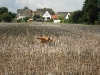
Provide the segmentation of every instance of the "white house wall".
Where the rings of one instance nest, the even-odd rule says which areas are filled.
[[[66,17],[65,18],[65,19],[69,19],[70,13],[68,13]]]
[[[20,20],[21,19],[25,18],[25,16],[19,16]]]
[[[47,10],[43,16],[45,21],[49,19],[46,18],[50,18],[51,20],[51,16]]]

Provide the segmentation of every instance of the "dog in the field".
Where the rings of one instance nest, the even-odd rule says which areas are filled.
[[[54,40],[53,39],[53,38],[45,36],[41,36],[43,37],[39,37],[37,38],[40,42],[41,43],[45,44],[46,43]]]

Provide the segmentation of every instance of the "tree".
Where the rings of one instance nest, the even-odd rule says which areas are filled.
[[[11,14],[12,18],[15,18],[17,14],[16,13],[8,12],[10,16]]]
[[[98,15],[100,11],[100,9],[98,7],[98,0],[85,0],[84,5],[83,3],[82,14],[83,22],[92,23],[93,25],[95,21],[98,20]]]
[[[33,17],[33,20],[36,21],[36,13]]]
[[[35,21],[37,20],[35,19],[42,18],[42,16],[35,14],[33,18],[34,22]]]
[[[54,15],[56,13],[52,10],[51,14]]]
[[[98,7],[100,10],[100,0],[98,0]],[[99,23],[100,21],[100,13],[99,11],[98,18]]]
[[[11,22],[13,17],[14,19],[16,17],[16,13],[8,12],[8,8],[6,7],[1,7],[0,10],[0,22]]]
[[[82,11],[81,10],[77,10],[77,11],[72,12],[69,18],[69,21],[72,23],[80,23],[80,18],[82,15]]]
[[[10,16],[11,15],[12,17],[12,12],[8,12]]]
[[[7,13],[8,12],[8,8],[4,7],[1,7],[0,10],[0,15],[4,13]]]
[[[7,22],[11,22],[12,20],[12,16],[8,13],[3,13],[0,18],[1,18],[2,21]]]
[[[16,13],[12,13],[12,18],[15,18],[17,14]]]
[[[58,15],[58,19],[61,20],[60,23],[64,23],[65,18],[64,17],[63,15]]]
[[[58,19],[60,20],[64,20],[64,16],[60,15],[58,15]]]
[[[92,10],[90,11],[89,15],[90,19],[90,23],[94,24],[95,21],[99,19],[98,14],[99,16],[99,10],[97,6],[94,6]]]

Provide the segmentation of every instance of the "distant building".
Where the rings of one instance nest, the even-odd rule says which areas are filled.
[[[70,13],[71,12],[58,12],[58,15],[60,15],[66,19],[69,19]]]
[[[37,10],[36,8],[36,13],[39,15],[44,15],[47,10],[49,14],[52,15],[54,14],[54,11],[50,8],[38,8]]]
[[[70,13],[68,13],[66,17],[65,18],[65,19],[69,19]]]
[[[53,14],[54,14],[54,11],[50,8],[40,8],[36,9],[36,14],[41,16],[45,19],[43,20],[46,21],[51,19]]]
[[[32,17],[32,13],[31,9],[17,9],[17,18],[19,19],[23,19],[25,17]]]
[[[47,10],[43,15],[42,17],[44,18],[44,21],[50,20],[51,18],[51,16]]]

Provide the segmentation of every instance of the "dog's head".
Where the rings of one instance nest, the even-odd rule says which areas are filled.
[[[53,38],[51,37],[50,36],[48,40],[50,41],[53,41]]]

